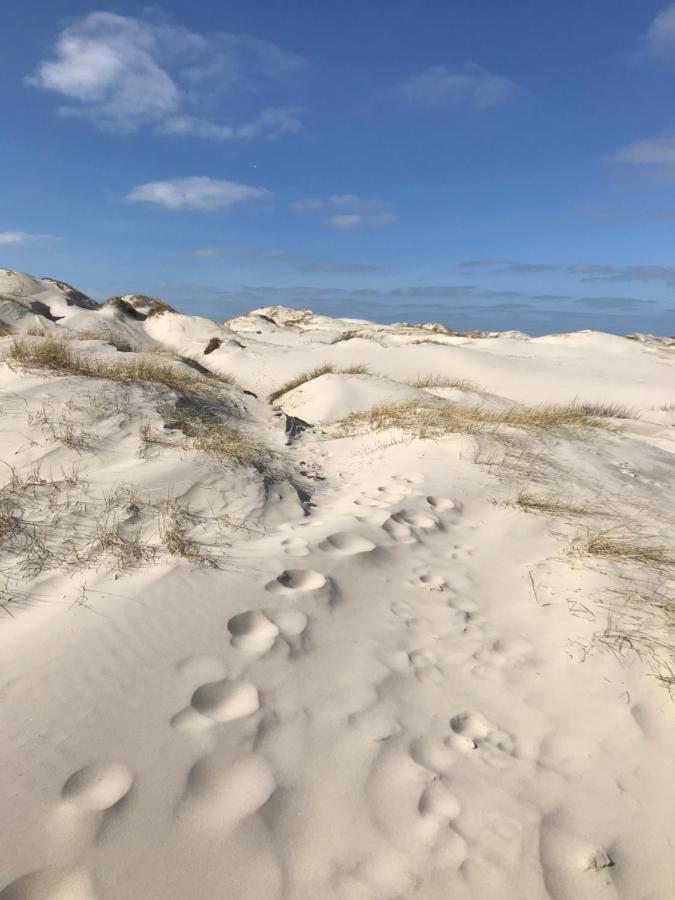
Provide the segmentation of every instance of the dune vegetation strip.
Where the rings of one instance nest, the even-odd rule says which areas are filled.
[[[641,540],[639,535],[635,535],[625,526],[608,528],[588,535],[586,539],[578,544],[578,550],[583,553],[595,557],[626,564],[636,564],[657,569],[664,569],[675,566],[675,549],[659,543],[652,539]]]
[[[307,382],[327,374],[342,374],[355,375],[368,374],[368,368],[364,365],[355,365],[350,367],[342,368],[336,367],[330,364],[324,364],[324,365],[302,372],[270,394],[268,398],[269,402],[273,403],[285,394]]]
[[[433,402],[405,401],[378,405],[370,410],[351,414],[342,423],[349,428],[363,428],[376,431],[397,428],[411,433],[422,438],[454,433],[472,434],[493,431],[501,426],[516,428],[543,430],[598,427],[604,418],[630,418],[630,410],[613,405],[575,403],[564,405],[541,405],[530,407],[511,407],[503,409],[490,408],[485,405],[470,406],[451,402]]]
[[[97,378],[115,382],[130,382],[159,384],[185,395],[215,391],[224,384],[233,385],[235,379],[226,375],[204,375],[186,366],[174,365],[152,359],[141,358],[106,361],[79,353],[72,348],[67,341],[60,338],[47,337],[33,340],[14,339],[4,359],[11,368],[34,368],[45,369],[60,374]]]
[[[220,462],[230,462],[240,466],[253,468],[262,474],[276,479],[282,477],[281,468],[271,448],[255,436],[228,422],[220,421],[207,421],[197,417],[182,420],[181,428],[183,432],[191,441],[191,446],[195,449],[203,452]]]
[[[469,379],[459,378],[454,379],[440,374],[433,374],[420,375],[415,379],[409,382],[410,386],[420,389],[435,389],[450,388],[468,392],[476,392],[480,390],[479,385]]]
[[[560,516],[569,515],[581,515],[589,511],[589,505],[577,503],[557,494],[538,494],[522,489],[511,503],[525,510]]]

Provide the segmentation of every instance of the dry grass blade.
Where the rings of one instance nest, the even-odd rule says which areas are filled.
[[[197,419],[183,421],[182,429],[184,434],[192,439],[192,447],[206,453],[221,462],[230,462],[236,465],[253,468],[263,474],[273,476],[278,474],[274,464],[275,460],[272,450],[260,440],[227,422],[205,422]]]
[[[156,556],[156,548],[142,540],[140,530],[135,531],[128,537],[121,534],[116,523],[107,519],[97,525],[95,538],[93,547],[95,551],[99,551],[111,556],[119,568],[123,569],[144,562],[151,561]]]
[[[171,510],[160,518],[159,531],[160,539],[172,556],[178,556],[191,561],[199,561],[205,558],[198,543],[188,536],[188,527],[185,515],[177,510]]]
[[[269,395],[269,402],[273,403],[285,394],[307,382],[327,374],[368,374],[368,368],[364,365],[356,365],[349,367],[339,368],[329,364],[324,365],[302,372]]]
[[[524,490],[521,490],[512,502],[523,509],[541,512],[555,515],[574,514],[585,514],[588,510],[588,506],[574,503],[558,495],[552,494],[534,494]]]
[[[634,563],[661,569],[675,565],[675,550],[649,542],[643,543],[629,535],[621,535],[616,527],[599,531],[590,535],[580,547],[581,552],[597,557],[622,563]]]
[[[410,382],[410,386],[421,389],[448,388],[452,388],[468,392],[476,392],[480,390],[479,386],[475,383],[467,379],[454,379],[438,374],[430,374],[426,375],[421,375],[416,379]]]

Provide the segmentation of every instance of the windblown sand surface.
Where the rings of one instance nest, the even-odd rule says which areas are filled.
[[[488,900],[669,900],[675,891],[675,750],[674,597],[675,348],[666,341],[583,332],[532,339],[520,334],[467,337],[429,326],[381,326],[272,307],[221,324],[176,313],[149,298],[127,297],[100,306],[67,286],[0,269],[0,317],[10,333],[0,339],[0,451],[4,472],[0,500],[0,900],[187,900],[393,900],[397,898],[484,898]],[[268,395],[320,367],[324,371],[268,402]]]

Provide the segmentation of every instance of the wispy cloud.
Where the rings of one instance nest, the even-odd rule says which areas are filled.
[[[268,198],[273,195],[267,189],[201,176],[195,176],[164,181],[150,182],[136,186],[127,196],[128,200],[147,203],[170,209],[183,209],[210,210],[225,209],[236,203]]]
[[[509,262],[509,261],[486,259],[479,259],[460,262],[458,268],[465,272],[487,271],[498,274],[539,274],[548,272],[559,271],[561,266],[553,264]]]
[[[30,243],[40,241],[46,241],[54,239],[50,235],[38,234],[33,234],[22,231],[9,231],[0,231],[0,245],[16,245]]]
[[[670,132],[657,137],[643,139],[627,144],[609,156],[611,162],[645,166],[660,166],[675,167],[675,132]]]
[[[578,277],[582,282],[600,281],[623,282],[638,282],[659,281],[667,285],[675,285],[675,268],[658,265],[637,265],[617,266],[594,262],[582,262],[565,265],[542,263],[517,262],[489,259],[478,259],[458,263],[458,269],[464,272],[487,272],[491,274],[531,274],[560,273]]]
[[[647,52],[657,57],[670,57],[675,55],[675,2],[660,11],[652,21],[646,34],[644,41]]]
[[[450,69],[442,65],[432,66],[420,73],[398,83],[392,90],[392,94],[399,99],[413,105],[431,108],[450,106],[483,109],[498,106],[513,98],[517,91],[517,85],[507,77],[489,71],[474,63],[468,62],[458,69]]]
[[[364,198],[356,194],[332,194],[325,197],[310,197],[297,200],[290,203],[291,208],[300,213],[327,212],[332,213],[325,219],[325,223],[341,231],[351,231],[363,225],[374,226],[379,226],[391,224],[397,221],[398,217],[390,202],[371,198]]]
[[[303,254],[281,249],[259,249],[206,246],[191,251],[191,255],[200,258],[207,258],[227,257],[252,260],[258,262],[277,264],[291,268],[297,271],[331,274],[368,274],[382,271],[381,267],[373,265],[345,260],[316,259]]]
[[[236,124],[214,121],[210,112],[215,101],[224,95],[230,100],[234,97],[253,96],[263,83],[275,84],[282,77],[302,67],[304,60],[270,42],[250,36],[222,33],[200,34],[178,26],[102,11],[88,14],[63,30],[57,38],[51,58],[41,62],[25,83],[63,96],[67,104],[59,109],[63,114],[86,117],[99,127],[119,131],[133,131],[147,125],[164,134],[188,135],[222,141],[243,140],[262,136],[272,138],[298,131],[301,126],[297,110],[286,106],[264,108],[246,121]]]
[[[620,267],[599,266],[589,267],[591,271],[581,280],[588,281],[627,282],[660,282],[668,286],[675,286],[675,268],[657,265],[633,265]]]

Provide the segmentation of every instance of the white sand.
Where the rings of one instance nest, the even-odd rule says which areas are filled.
[[[0,900],[136,900],[480,898],[487,900],[669,900],[675,886],[675,706],[663,681],[673,645],[673,568],[592,558],[577,550],[589,533],[617,525],[620,538],[672,547],[675,427],[675,350],[652,338],[638,341],[592,332],[529,339],[521,335],[469,338],[418,328],[338,321],[271,307],[220,325],[170,312],[145,319],[75,299],[60,285],[0,269],[0,318],[20,332],[107,334],[142,351],[140,357],[97,340],[72,341],[74,350],[104,360],[157,359],[185,368],[171,356],[146,355],[153,348],[172,351],[239,382],[220,391],[243,427],[272,446],[290,479],[268,484],[256,470],[218,463],[163,426],[178,398],[168,390],[0,366],[2,510],[21,526],[0,556]],[[509,432],[510,443],[464,434],[420,441],[400,432],[347,434],[336,420],[384,401],[435,396],[492,408],[578,400],[631,405],[631,418],[610,420],[610,428]],[[161,541],[167,497],[189,509],[190,534],[207,559],[197,562],[171,555]],[[325,375],[269,405],[265,396],[301,371],[327,363],[339,368],[365,364],[370,375]],[[523,510],[511,502],[522,489],[584,505],[584,511],[549,515]],[[131,563],[94,548],[106,527],[153,550]],[[474,381],[479,393],[452,388],[421,390],[406,383],[431,374]],[[279,409],[316,425],[287,447]],[[143,445],[138,428],[145,423],[160,442]],[[205,345],[214,336],[223,343],[206,356]],[[348,330],[365,336],[335,341]],[[149,305],[125,298],[144,314]]]

